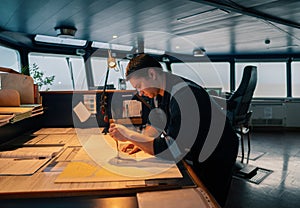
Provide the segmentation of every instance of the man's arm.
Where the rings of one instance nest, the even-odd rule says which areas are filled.
[[[150,125],[148,125],[143,129],[142,134],[143,134],[147,136],[153,137],[155,138],[159,136],[160,134],[160,133],[157,129]]]

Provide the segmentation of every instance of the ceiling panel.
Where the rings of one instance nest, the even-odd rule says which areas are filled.
[[[278,53],[300,53],[300,9],[300,0],[268,0],[264,1],[256,0],[180,0],[120,0],[112,0],[108,1],[98,0],[1,0],[0,5],[1,16],[0,21],[0,37],[5,39],[5,35],[10,34],[5,40],[29,43],[28,35],[41,34],[45,35],[56,36],[55,27],[63,25],[73,26],[77,28],[75,38],[133,45],[137,47],[138,41],[142,38],[146,47],[164,50],[177,53],[190,54],[195,47],[204,47],[208,54],[225,54]],[[113,40],[112,35],[118,35],[119,39]],[[265,44],[265,39],[270,39],[270,44]]]

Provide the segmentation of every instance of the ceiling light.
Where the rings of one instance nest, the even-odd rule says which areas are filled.
[[[75,36],[75,34],[77,30],[75,27],[65,26],[58,26],[60,27],[56,27],[54,28],[57,34],[57,37],[64,38],[74,38]]]
[[[110,49],[109,43],[103,42],[93,41],[91,46],[97,48]]]
[[[165,51],[164,50],[152,49],[148,48],[144,48],[144,52],[146,53],[155,54],[161,55],[165,54]]]
[[[92,47],[106,49],[118,50],[125,51],[131,51],[133,48],[133,46],[126,45],[116,44],[112,44],[103,42],[93,41],[92,46]]]
[[[64,38],[49,36],[43,35],[39,35],[39,34],[35,36],[34,40],[37,42],[47,43],[56,44],[70,45],[77,46],[85,46],[87,41],[85,40],[76,39]]]
[[[208,10],[196,13],[189,15],[183,17],[177,18],[177,21],[184,23],[192,23],[201,22],[206,23],[210,21],[214,21],[225,18],[229,13],[228,11],[219,9],[218,8],[214,8]]]
[[[198,57],[202,57],[206,55],[206,50],[202,48],[196,48],[198,49],[194,49],[193,52],[193,56]]]
[[[111,49],[115,50],[130,51],[132,50],[133,46],[124,45],[118,44],[111,44]]]

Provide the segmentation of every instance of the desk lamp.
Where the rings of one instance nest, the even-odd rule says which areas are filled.
[[[104,134],[107,134],[108,132],[109,124],[109,120],[107,112],[107,98],[106,94],[107,82],[109,74],[109,70],[110,68],[114,68],[117,66],[116,61],[114,57],[112,57],[111,50],[108,50],[107,68],[106,74],[105,81],[102,94],[101,93],[100,106],[101,113],[103,116],[103,121],[107,124],[103,131]]]

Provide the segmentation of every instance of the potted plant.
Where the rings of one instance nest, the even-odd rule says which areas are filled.
[[[53,84],[55,77],[55,75],[49,76],[45,76],[43,72],[39,69],[39,67],[36,63],[32,63],[34,64],[30,67],[27,66],[22,68],[22,72],[24,75],[26,71],[29,70],[29,73],[32,78],[33,78],[34,82],[38,87],[38,90],[41,90],[43,86],[47,86],[46,87],[45,91],[48,91],[50,88],[48,86]]]

